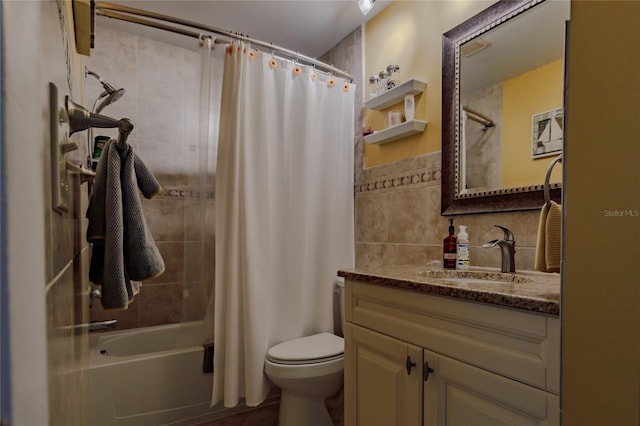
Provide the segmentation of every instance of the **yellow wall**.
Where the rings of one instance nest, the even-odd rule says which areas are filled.
[[[372,145],[365,143],[365,168],[397,161],[441,150],[441,111],[442,89],[441,84],[442,62],[442,34],[489,6],[493,1],[476,0],[469,1],[395,1],[365,25],[365,92],[365,98],[368,98],[368,77],[377,73],[390,64],[399,64],[402,81],[414,78],[426,81],[427,85],[424,93],[416,98],[416,119],[426,120],[428,124],[425,133],[387,144],[379,145]],[[388,110],[404,110],[401,103],[383,111],[365,111],[365,128],[370,127],[375,130],[384,130]]]
[[[539,184],[547,169],[552,157],[531,159],[531,150],[532,115],[563,107],[563,86],[564,60],[560,59],[503,82],[502,156],[502,187],[525,186]],[[561,182],[561,167],[556,167],[552,175],[551,182]]]
[[[633,214],[640,211],[640,143],[640,54],[640,1],[575,1],[571,3],[571,17],[568,68],[569,83],[568,90],[565,165],[565,252],[562,304],[563,337],[562,374],[562,409],[564,426],[603,425],[640,425],[640,273],[638,267],[640,256],[640,217]],[[622,212],[622,216],[613,216],[616,210]]]

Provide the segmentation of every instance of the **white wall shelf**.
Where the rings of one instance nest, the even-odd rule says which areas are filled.
[[[428,122],[420,120],[411,120],[380,131],[377,131],[369,135],[364,136],[364,140],[368,143],[373,144],[382,144],[416,134],[424,132],[424,131]]]
[[[381,110],[395,104],[403,101],[406,95],[414,95],[422,93],[426,86],[426,82],[414,79],[411,79],[398,86],[395,87],[387,91],[368,100],[364,104],[366,108],[374,110]]]

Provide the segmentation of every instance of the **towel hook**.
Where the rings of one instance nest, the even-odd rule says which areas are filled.
[[[548,167],[546,174],[544,185],[544,194],[545,202],[548,209],[551,206],[550,187],[550,179],[552,171],[554,167],[558,162],[562,162],[562,153],[556,157],[556,158],[552,160]]]

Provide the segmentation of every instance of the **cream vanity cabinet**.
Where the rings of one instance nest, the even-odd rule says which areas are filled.
[[[440,296],[347,279],[345,309],[345,426],[402,426],[559,425],[559,396],[560,330],[558,317],[444,296]]]

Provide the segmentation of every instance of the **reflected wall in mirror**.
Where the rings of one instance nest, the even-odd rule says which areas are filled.
[[[500,1],[443,35],[443,156],[442,214],[453,214],[533,209],[542,206],[542,188],[546,171],[551,160],[562,152],[563,120],[565,22],[569,20],[570,1],[517,0]],[[560,199],[561,171],[558,167],[551,176],[553,198]]]

